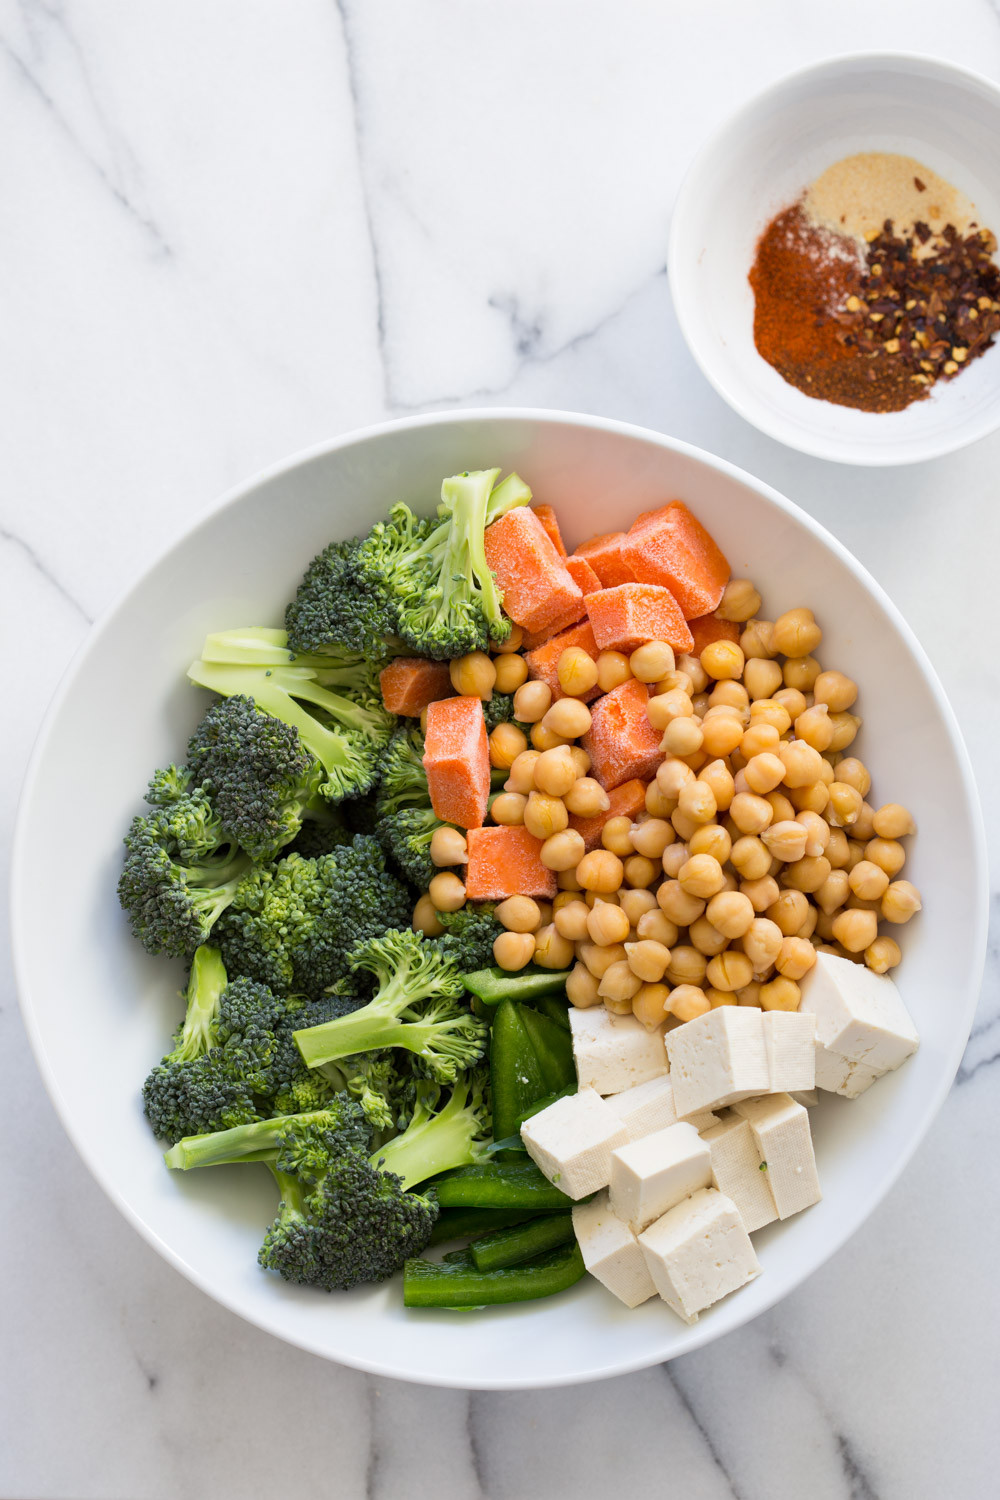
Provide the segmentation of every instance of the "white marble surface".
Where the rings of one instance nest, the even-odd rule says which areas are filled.
[[[896,473],[848,471],[787,452],[733,416],[700,378],[676,332],[663,261],[671,201],[691,153],[732,106],[790,67],[858,46],[926,50],[1000,77],[1000,16],[986,0],[946,4],[716,0],[493,0],[0,0],[0,453],[0,614],[6,673],[0,839],[9,843],[18,784],[45,702],[91,619],[223,489],[300,446],[388,415],[453,404],[537,404],[623,416],[703,444],[778,486],[832,528],[886,586],[925,642],[966,729],[992,831],[999,816],[996,600],[1000,435],[957,457]],[[978,1500],[998,1489],[996,1232],[1000,962],[994,947],[976,1028],[956,1088],[902,1181],[850,1245],[793,1297],[737,1335],[664,1368],[566,1392],[463,1395],[374,1380],[287,1348],[216,1307],[164,1264],[102,1198],[54,1118],[24,1039],[9,973],[0,980],[2,1348],[0,1375],[0,1495],[28,1500],[154,1500],[309,1493],[371,1500],[596,1497],[613,1488],[718,1500]]]

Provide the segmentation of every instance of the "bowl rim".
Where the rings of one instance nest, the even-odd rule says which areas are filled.
[[[701,145],[684,174],[674,203],[668,237],[668,278],[675,315],[689,353],[710,385],[739,416],[759,431],[788,448],[828,461],[861,468],[901,467],[942,457],[978,442],[1000,428],[1000,400],[985,408],[975,431],[924,442],[922,449],[918,435],[907,440],[909,451],[901,454],[892,448],[866,450],[863,455],[842,451],[843,444],[818,434],[813,437],[791,434],[783,420],[766,413],[752,413],[739,390],[734,388],[701,345],[692,328],[693,283],[681,268],[687,220],[708,160],[730,136],[742,133],[742,128],[790,85],[822,75],[844,73],[857,69],[895,65],[901,73],[916,65],[937,75],[972,83],[993,95],[1000,112],[1000,84],[983,73],[958,63],[919,52],[878,50],[843,52],[785,73],[741,105]]]
[[[703,1347],[769,1310],[825,1264],[867,1220],[902,1174],[938,1114],[961,1063],[979,997],[986,954],[989,896],[986,834],[976,782],[957,718],[925,651],[897,607],[857,559],[810,514],[769,485],[728,461],[680,439],[621,420],[553,409],[469,407],[414,415],[374,424],[298,450],[231,488],[170,540],[99,616],[65,669],[39,728],[22,784],[12,845],[9,907],[13,969],[20,1010],[42,1081],[65,1131],[86,1168],[119,1212],[154,1250],[202,1292],[258,1328],[309,1353],[376,1376],[451,1388],[512,1390],[554,1388],[631,1373]],[[816,536],[845,565],[893,621],[919,669],[934,690],[955,756],[970,816],[976,897],[970,977],[959,1025],[934,1092],[926,1097],[921,1120],[896,1160],[852,1205],[824,1246],[822,1254],[803,1265],[756,1312],[717,1332],[710,1321],[697,1323],[684,1331],[682,1347],[594,1366],[582,1374],[551,1375],[541,1380],[486,1376],[474,1386],[441,1373],[423,1377],[373,1358],[335,1356],[317,1339],[292,1334],[282,1327],[280,1313],[270,1317],[204,1284],[198,1269],[183,1258],[132,1206],[117,1183],[79,1139],[36,1020],[27,938],[23,915],[25,883],[21,876],[33,800],[39,793],[39,770],[44,752],[56,728],[64,699],[79,670],[115,623],[120,608],[183,544],[261,485],[328,454],[377,440],[392,431],[457,423],[506,424],[515,422],[574,426],[645,442],[691,459],[750,488]]]

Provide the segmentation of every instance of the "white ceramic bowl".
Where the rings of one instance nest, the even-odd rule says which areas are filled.
[[[758,354],[753,341],[754,299],[748,280],[758,236],[777,212],[790,205],[825,168],[846,156],[876,149],[913,156],[961,189],[976,205],[983,223],[1000,233],[1000,90],[991,81],[951,64],[917,55],[854,55],[825,62],[782,79],[737,112],[700,153],[687,173],[675,206],[669,245],[669,278],[678,319],[689,348],[707,378],[736,411],[767,434],[792,447],[825,459],[864,465],[894,465],[928,459],[963,447],[1000,426],[1000,350],[991,349],[952,382],[940,382],[930,397],[899,413],[869,414],[808,397],[790,385]]]
[[[463,1387],[524,1387],[576,1382],[650,1365],[707,1343],[772,1305],[831,1255],[873,1210],[911,1155],[948,1090],[962,1053],[978,990],[985,943],[987,881],[983,837],[972,776],[953,715],[924,653],[888,599],[845,549],[789,501],[723,461],[653,432],[585,416],[490,411],[418,417],[345,438],[289,460],[233,493],[168,551],[91,634],[51,707],[26,781],[16,838],[12,884],[15,957],[24,1014],[45,1081],[69,1134],[100,1184],[149,1243],[205,1292],[264,1329],[318,1354],[388,1376]],[[494,464],[523,474],[539,500],[555,504],[569,544],[630,521],[638,511],[680,495],[723,545],[736,573],[756,579],[771,612],[808,602],[825,628],[822,659],[859,679],[865,724],[859,751],[874,770],[876,791],[914,808],[920,827],[907,872],[924,892],[925,911],[905,929],[901,988],[923,1036],[918,1055],[855,1102],[827,1097],[813,1115],[824,1198],[819,1206],[757,1237],[765,1274],[688,1328],[657,1301],[630,1312],[590,1279],[554,1300],[471,1314],[404,1310],[398,1282],[333,1297],[288,1286],[257,1268],[255,1254],[276,1202],[268,1174],[241,1167],[183,1175],[166,1171],[139,1106],[140,1081],[162,1053],[179,1015],[180,965],[150,958],[131,940],[114,894],[122,840],[152,769],[179,757],[208,700],[183,675],[206,631],[248,623],[276,623],[307,562],[329,539],[365,531],[396,500],[432,507],[444,474]],[[60,911],[59,941],[51,939],[51,910]]]

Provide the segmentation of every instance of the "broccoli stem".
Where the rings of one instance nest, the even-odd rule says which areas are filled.
[[[467,1024],[464,1016],[428,1021],[407,1021],[400,1019],[391,1006],[385,1005],[380,998],[355,1012],[325,1023],[295,1032],[295,1038],[307,1067],[316,1068],[356,1054],[396,1047],[421,1055],[447,1050],[446,1034],[448,1030],[462,1028]]]
[[[531,503],[532,491],[516,473],[511,473],[499,484],[494,487],[488,499],[485,520],[487,527],[509,510]]]
[[[316,1126],[336,1129],[340,1119],[336,1112],[323,1110],[291,1116],[281,1116],[202,1135],[189,1136],[180,1140],[164,1155],[167,1167],[181,1170],[253,1160],[268,1160],[268,1153],[276,1151],[281,1140],[292,1127]]]
[[[483,1126],[481,1114],[469,1100],[469,1084],[467,1077],[457,1082],[444,1109],[431,1115],[420,1100],[411,1123],[403,1133],[387,1143],[371,1159],[374,1164],[399,1176],[405,1188],[409,1189],[440,1173],[475,1163],[487,1151],[486,1143],[479,1139]]]
[[[486,560],[484,535],[487,524],[487,508],[491,492],[500,470],[494,469],[456,475],[444,480],[442,487],[442,505],[451,517],[446,558],[442,571],[442,583],[448,582],[453,588],[460,582],[465,592],[472,592],[478,582],[483,611],[491,628],[500,625],[502,618],[502,597]]]
[[[178,1044],[170,1054],[174,1061],[193,1061],[212,1046],[211,1024],[217,1014],[219,1000],[227,984],[227,976],[220,952],[217,948],[203,945],[196,950],[192,962],[186,994],[187,1009]]]

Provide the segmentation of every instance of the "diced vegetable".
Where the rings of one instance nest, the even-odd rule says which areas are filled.
[[[487,732],[481,699],[473,697],[453,697],[431,703],[428,707],[423,763],[434,812],[437,817],[465,829],[480,829],[485,819],[489,797],[491,772]]]
[[[579,1247],[575,1244],[558,1247],[537,1260],[491,1272],[478,1272],[470,1254],[439,1265],[423,1259],[407,1260],[404,1270],[404,1304],[411,1307],[426,1306],[459,1309],[532,1300],[553,1295],[570,1287],[586,1273]]]
[[[645,782],[652,779],[663,758],[660,748],[661,734],[651,726],[648,716],[648,691],[645,685],[632,678],[594,702],[591,728],[580,741],[591,758],[590,774],[608,791],[636,778]]]
[[[545,504],[531,506],[534,512],[561,557],[565,559],[567,555],[567,551],[563,541],[557,516],[553,507]]]
[[[525,506],[507,513],[487,529],[485,535],[486,558],[502,592],[504,609],[508,616],[527,631],[538,631],[563,616],[573,607],[582,606],[582,592],[569,574],[555,546],[535,514]]]
[[[387,711],[401,716],[418,718],[425,707],[433,701],[452,696],[454,691],[449,677],[449,664],[416,657],[397,657],[382,669],[379,680],[383,703]]]
[[[584,594],[597,591],[603,587],[602,582],[592,566],[584,556],[572,555],[566,559],[567,570],[580,587]]]
[[[468,860],[466,878],[466,892],[469,900],[500,900],[519,894],[551,898],[555,896],[557,888],[555,873],[543,865],[540,856],[542,842],[522,826],[470,827],[468,837]]]
[[[640,515],[632,525],[622,545],[622,556],[633,577],[640,582],[661,585],[670,589],[688,620],[713,612],[718,607],[731,570],[727,560],[709,533],[682,502],[675,501],[663,507]]]
[[[553,636],[543,644],[527,652],[525,657],[530,677],[544,682],[550,689],[554,702],[565,695],[560,685],[558,675],[558,662],[563,652],[572,648],[582,649],[596,660],[599,653],[590,621],[585,620]],[[582,696],[584,701],[589,701],[598,695],[599,688],[595,687]]]
[[[575,549],[574,556],[584,559],[598,576],[602,587],[614,587],[622,583],[635,580],[635,576],[624,558],[622,549],[626,536],[623,531],[595,536]]]
[[[693,643],[692,636],[679,606],[668,588],[649,584],[627,583],[586,596],[585,603],[596,641],[601,650],[613,650],[629,653],[648,641],[664,641],[680,652],[691,651]]]
[[[645,810],[646,783],[640,779],[633,778],[611,789],[608,795],[610,806],[589,818],[570,814],[569,827],[581,833],[586,851],[594,849],[600,844],[602,831],[605,825],[613,817],[627,817],[634,822]]]
[[[738,623],[720,619],[714,613],[687,621],[693,640],[692,654],[700,656],[705,647],[719,640],[739,642],[740,628]]]

